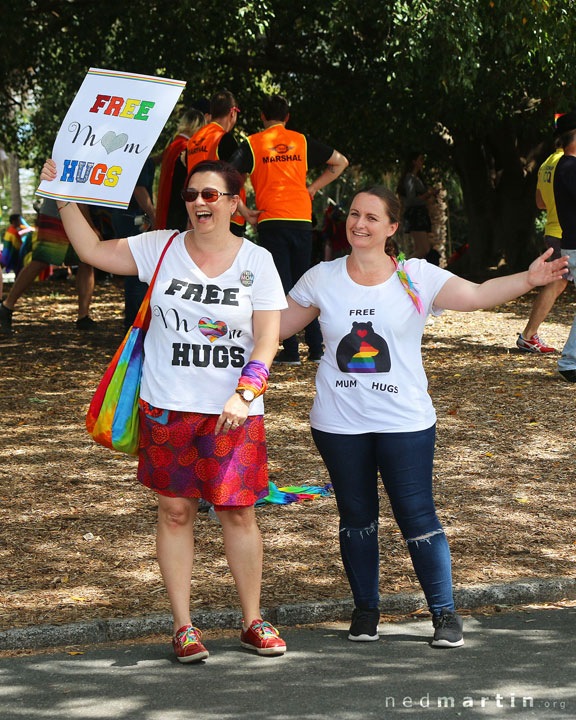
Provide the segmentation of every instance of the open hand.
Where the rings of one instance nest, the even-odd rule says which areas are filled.
[[[553,248],[548,248],[544,253],[534,260],[528,269],[528,281],[534,286],[545,285],[551,282],[561,279],[565,275],[568,264],[568,255],[549,262],[546,262],[553,252]]]

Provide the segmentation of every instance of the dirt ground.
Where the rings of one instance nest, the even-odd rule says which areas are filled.
[[[153,493],[134,482],[135,460],[95,445],[84,430],[84,417],[90,398],[122,335],[122,295],[117,285],[97,286],[93,307],[99,330],[83,335],[74,326],[76,300],[72,283],[50,281],[36,285],[15,311],[13,337],[0,340],[0,630],[29,625],[137,615],[170,610],[155,558],[156,503]],[[574,386],[562,381],[556,371],[557,356],[531,356],[515,350],[516,333],[522,330],[535,294],[530,296],[495,310],[466,314],[448,312],[428,325],[424,340],[424,359],[438,415],[438,438],[435,472],[437,506],[452,548],[455,585],[576,573],[576,545],[572,528],[576,498],[574,482]],[[348,597],[349,592],[338,554],[335,500],[330,496],[299,504],[265,507],[257,511],[265,545],[264,606],[315,599]],[[267,397],[267,428],[271,478],[277,486],[327,483],[329,479],[309,436],[308,415],[313,396],[314,365],[306,363],[297,368],[274,367]],[[221,608],[236,605],[235,591],[224,557],[220,526],[204,514],[197,524],[197,561],[192,584],[192,607]],[[381,593],[417,590],[417,586],[403,541],[382,495],[381,522]],[[561,348],[575,313],[572,289],[562,295],[540,333],[547,341]]]

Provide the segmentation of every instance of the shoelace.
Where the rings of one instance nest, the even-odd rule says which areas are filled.
[[[544,347],[545,343],[539,338],[538,334],[534,334],[531,339],[533,340],[535,344],[543,345]]]
[[[439,616],[438,615],[436,626],[441,628],[445,627],[449,627],[455,623],[455,614],[444,614]]]
[[[278,637],[278,630],[268,622],[262,621],[263,622],[253,624],[252,627],[255,632],[263,639],[274,638]]]
[[[192,626],[190,626],[184,630],[176,636],[177,639],[181,644],[184,647],[191,644],[195,644],[200,641],[201,633],[198,629]]]

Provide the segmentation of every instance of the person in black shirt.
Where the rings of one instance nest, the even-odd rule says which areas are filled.
[[[568,267],[573,277],[576,277],[576,110],[558,117],[556,132],[560,139],[565,155],[558,161],[554,177],[554,196],[559,222],[562,229],[562,246],[561,253],[568,257]],[[564,346],[558,365],[559,374],[568,382],[576,382],[576,318],[575,316],[569,336]]]

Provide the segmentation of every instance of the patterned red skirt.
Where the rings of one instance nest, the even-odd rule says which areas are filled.
[[[159,494],[171,497],[183,497],[202,498],[219,506],[250,506],[268,494],[268,480],[267,457],[263,416],[249,416],[243,426],[227,434],[214,435],[218,415],[162,410],[140,400],[140,447],[137,477],[139,481]]]

